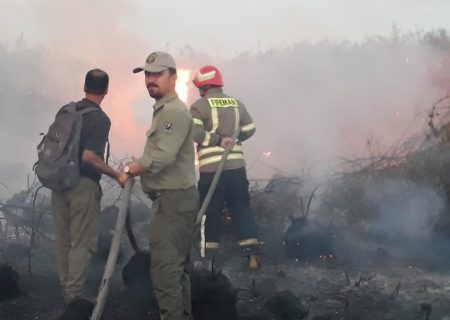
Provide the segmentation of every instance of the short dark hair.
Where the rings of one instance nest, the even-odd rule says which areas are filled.
[[[85,81],[85,92],[87,93],[99,95],[105,94],[108,87],[109,81],[109,77],[107,73],[100,69],[92,69],[86,74]]]
[[[177,74],[177,70],[174,68],[168,68],[168,71],[170,76],[175,75]]]

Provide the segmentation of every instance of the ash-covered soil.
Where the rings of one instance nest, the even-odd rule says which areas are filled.
[[[201,281],[219,279],[223,286],[217,291],[213,284],[210,291],[206,292],[213,301],[214,308],[221,309],[224,303],[220,299],[221,291],[230,289],[237,297],[236,304],[224,308],[235,308],[237,315],[224,317],[219,311],[212,317],[209,309],[200,303],[202,317],[194,320],[328,320],[423,319],[450,320],[450,242],[445,222],[450,215],[448,202],[436,186],[420,183],[413,179],[393,179],[393,174],[383,177],[372,170],[362,176],[351,173],[334,184],[318,189],[298,178],[274,178],[262,189],[255,190],[252,195],[252,203],[263,243],[262,268],[256,272],[248,270],[233,238],[233,224],[225,225],[226,232],[215,265],[227,279],[208,275]],[[2,236],[0,242],[1,264],[11,265],[19,273],[22,296],[0,302],[0,319],[54,319],[63,313],[64,307],[53,254],[53,237],[49,204],[43,198],[38,208],[30,206],[30,196],[28,191],[1,205],[2,212],[9,224],[1,224]],[[134,253],[124,235],[121,256],[111,283],[110,292],[102,319],[126,319],[147,320],[158,319],[150,287],[142,280],[127,288],[123,283],[121,271]],[[91,294],[95,296],[102,276],[110,240],[118,209],[113,206],[105,206],[102,239],[98,258],[93,260],[89,273],[88,284]],[[142,203],[141,207],[132,207],[133,227],[139,243],[144,249],[148,233],[149,207]],[[32,278],[29,277],[28,263],[29,247],[31,251]],[[31,246],[33,231],[37,236]]]
[[[276,291],[285,290],[291,290],[311,312],[306,319],[365,319],[369,320],[392,319],[450,319],[450,305],[449,301],[450,287],[450,274],[428,272],[420,269],[413,268],[369,270],[347,270],[348,279],[343,269],[329,269],[325,267],[298,265],[294,263],[279,264],[278,267],[268,266],[253,274],[232,269],[225,272],[235,285],[247,284],[248,288],[253,286],[251,279],[255,279],[255,287],[257,293],[259,284],[263,288],[259,291],[264,291],[264,287],[276,287]],[[238,305],[239,310],[243,313],[254,306],[261,309],[263,300],[258,303],[258,298],[254,298],[250,301],[241,301]]]
[[[385,319],[435,319],[450,320],[450,272],[430,272],[413,266],[405,268],[384,268],[360,270],[347,270],[322,263],[311,265],[286,261],[277,265],[266,264],[258,271],[251,271],[246,268],[244,259],[237,256],[232,257],[228,256],[226,260],[218,263],[224,275],[228,277],[235,288],[239,288],[237,307],[239,319],[283,319],[274,317],[268,318],[256,318],[260,314],[264,314],[265,303],[277,292],[290,289],[310,313],[305,319],[356,319],[374,320]],[[63,313],[63,303],[55,269],[48,265],[42,270],[37,265],[31,282],[25,269],[18,270],[21,277],[20,284],[24,292],[18,299],[0,302],[0,319],[10,320],[23,319],[53,319]],[[150,309],[151,303],[142,300],[142,296],[128,289],[123,285],[120,272],[128,259],[123,259],[117,267],[104,313],[104,319],[133,319],[140,320],[157,319],[156,313]],[[93,292],[100,279],[102,270],[100,263],[90,270],[89,284]]]

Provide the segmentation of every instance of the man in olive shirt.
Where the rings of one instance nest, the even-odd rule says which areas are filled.
[[[188,271],[189,263],[189,254],[198,208],[199,197],[195,187],[196,183],[194,161],[194,138],[193,123],[191,115],[184,103],[179,99],[175,91],[175,86],[177,77],[175,61],[172,56],[164,52],[155,52],[148,55],[145,66],[133,69],[134,73],[145,71],[145,83],[151,97],[156,100],[151,128],[147,132],[147,139],[143,155],[139,159],[128,164],[124,169],[119,179],[122,183],[130,176],[140,175],[143,191],[149,195],[153,202],[150,232],[151,272],[155,295],[158,301],[162,320],[177,320],[192,319],[191,312],[190,283]]]

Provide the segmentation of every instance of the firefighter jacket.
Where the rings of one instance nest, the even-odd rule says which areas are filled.
[[[223,170],[235,169],[245,167],[245,162],[241,142],[246,140],[252,136],[255,132],[255,125],[251,117],[243,103],[238,100],[223,93],[222,88],[211,88],[206,92],[205,96],[195,102],[190,109],[194,123],[194,139],[197,144],[197,152],[200,172],[212,172],[216,170],[225,149],[219,146],[223,137],[231,137],[237,128],[241,126],[241,130],[234,148],[233,148],[229,154]]]
[[[149,193],[155,190],[166,190],[185,189],[196,185],[194,161],[194,146],[193,142],[194,135],[192,118],[184,103],[179,99],[176,93],[169,93],[155,103],[151,128],[146,133],[147,139],[143,155],[137,161],[144,170],[141,176],[141,182],[144,192]]]

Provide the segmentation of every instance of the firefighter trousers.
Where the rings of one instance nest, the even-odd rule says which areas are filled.
[[[216,249],[219,245],[223,230],[223,210],[226,207],[233,222],[233,229],[241,247],[255,246],[259,244],[258,237],[258,231],[250,204],[250,195],[248,189],[249,182],[248,182],[245,167],[233,169],[223,171],[216,188],[210,203],[206,211],[205,231],[206,249]],[[215,172],[201,172],[198,186],[200,197],[200,202],[203,203],[212,181]]]

